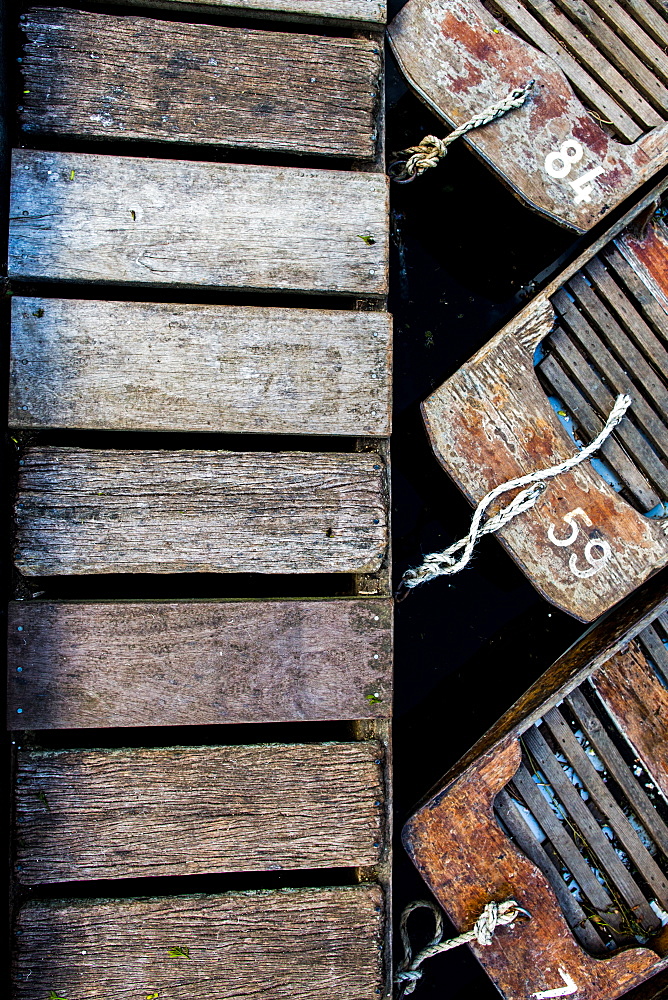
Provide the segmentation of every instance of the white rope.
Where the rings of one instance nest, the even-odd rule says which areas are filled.
[[[414,991],[417,981],[423,976],[423,971],[420,967],[425,960],[429,958],[475,940],[482,946],[489,946],[492,942],[497,926],[509,926],[521,915],[530,917],[529,912],[519,906],[515,900],[511,899],[501,903],[491,902],[486,905],[471,930],[450,939],[442,940],[443,930],[443,920],[441,910],[430,901],[415,901],[407,905],[402,914],[400,925],[401,940],[404,947],[404,957],[397,969],[395,976],[395,983],[400,989],[400,996],[408,996]],[[407,929],[407,922],[410,914],[421,907],[431,910],[435,920],[435,934],[431,941],[413,958],[411,945]]]
[[[452,575],[461,571],[468,564],[478,537],[497,531],[518,515],[530,509],[547,487],[546,480],[559,476],[587,460],[600,448],[623,418],[632,403],[631,396],[621,394],[616,400],[604,427],[596,438],[581,451],[557,465],[503,483],[488,492],[476,507],[468,534],[445,550],[427,555],[420,566],[406,570],[401,580],[400,591],[413,588],[423,583],[442,575]],[[527,486],[505,507],[483,524],[482,519],[487,509],[499,496],[513,489]],[[462,555],[458,560],[453,557],[463,549]]]
[[[464,123],[443,139],[430,135],[426,136],[419,145],[410,147],[395,154],[397,158],[389,167],[389,173],[398,183],[407,183],[418,177],[428,169],[436,166],[445,155],[450,144],[473,129],[486,125],[501,117],[511,110],[523,105],[535,83],[532,79],[523,87],[515,89],[503,99],[490,105]]]

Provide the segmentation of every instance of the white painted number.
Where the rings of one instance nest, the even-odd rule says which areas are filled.
[[[570,171],[573,164],[578,162],[582,159],[584,152],[582,145],[578,142],[574,140],[568,140],[562,144],[558,152],[552,152],[545,158],[545,169],[548,174],[555,178],[561,179],[567,176]],[[555,165],[560,162],[560,166]]]
[[[569,561],[569,567],[572,573],[579,578],[587,578],[592,576],[600,570],[611,557],[612,553],[611,547],[605,539],[589,539],[586,544],[583,553],[585,561],[589,564],[588,568],[582,569],[578,567],[578,557],[576,553],[571,554]],[[567,547],[573,544],[579,536],[580,528],[577,517],[587,526],[592,526],[593,522],[581,508],[577,508],[563,516],[562,520],[568,524],[571,529],[570,534],[565,537],[558,537],[555,532],[555,525],[551,523],[547,532],[548,538],[556,547]],[[597,549],[601,555],[594,554]]]
[[[572,995],[578,991],[578,987],[567,971],[559,967],[559,974],[566,985],[555,989],[532,993],[532,996],[538,1000],[548,1000],[548,998],[558,998]]]
[[[548,175],[556,179],[565,179],[571,171],[572,166],[583,158],[584,150],[581,144],[575,140],[567,140],[560,146],[559,150],[549,153],[545,159],[544,167]],[[604,171],[604,166],[595,166],[574,180],[568,182],[575,192],[574,201],[576,205],[591,201],[592,187],[590,183]]]

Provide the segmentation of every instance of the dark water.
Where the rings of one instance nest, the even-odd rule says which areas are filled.
[[[409,186],[392,185],[393,246],[390,307],[395,319],[395,409],[392,453],[394,502],[394,562],[398,579],[408,565],[417,565],[423,554],[446,546],[468,530],[470,507],[443,472],[429,448],[418,404],[482,345],[524,304],[523,288],[564,254],[579,247],[576,237],[524,207],[462,143],[454,145],[440,166]],[[494,539],[483,540],[471,566],[457,577],[433,581],[413,592],[397,607],[395,735],[395,927],[406,902],[429,895],[400,844],[400,829],[421,797],[541,672],[583,632],[585,627],[542,600]],[[439,997],[445,1000],[498,1000],[498,994],[466,947],[429,960],[415,998]],[[390,56],[388,70],[388,150],[395,150],[417,142],[426,134],[444,135],[448,130],[409,92]],[[414,917],[417,939],[432,928]],[[403,3],[390,4],[395,14]]]

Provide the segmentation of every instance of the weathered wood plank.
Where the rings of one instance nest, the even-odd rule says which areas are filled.
[[[65,427],[135,430],[389,436],[391,416],[391,319],[386,313],[370,312],[100,301],[13,297],[12,304],[12,334],[9,421],[13,427]]]
[[[350,887],[269,891],[155,899],[30,901],[20,910],[17,921],[15,987],[17,1000],[43,1000],[53,989],[61,996],[95,1000],[103,996],[115,1000],[135,1000],[153,992],[173,1000],[193,1000],[194,996],[215,1000],[238,1000],[242,997],[257,1000],[332,1000],[346,983],[346,992],[357,1000],[376,1000],[383,984],[384,927],[381,890],[376,884]],[[169,958],[170,947],[188,948],[188,958]]]
[[[387,0],[115,0],[126,6],[174,9],[185,14],[192,12],[203,12],[265,17],[329,24],[334,26],[361,25],[378,29],[385,24],[387,16]],[[113,0],[90,0],[99,6],[109,5]]]
[[[20,115],[23,132],[84,138],[135,139],[250,148],[281,152],[371,158],[377,150],[375,116],[381,80],[381,52],[377,41],[171,22],[139,17],[122,17],[46,7],[29,10],[20,26],[27,37],[22,66],[24,87]]]
[[[630,858],[655,894],[661,906],[665,907],[668,903],[668,880],[645,845],[620,806],[615,799],[589,757],[571,730],[558,708],[552,708],[545,714],[544,721],[567,760],[577,774],[601,813],[607,821]]]
[[[322,601],[69,602],[12,602],[9,612],[9,729],[39,729],[191,725],[387,717],[391,712],[392,668],[392,601],[365,599]]]
[[[617,727],[626,737],[661,790],[664,796],[668,796],[668,741],[666,737],[666,721],[668,717],[668,691],[660,682],[637,643],[631,643],[626,650],[611,658],[606,665],[592,675],[592,683]]]
[[[514,840],[526,855],[547,878],[571,927],[577,927],[577,935],[589,951],[595,954],[605,954],[605,948],[602,940],[580,905],[564,883],[561,873],[542,845],[535,837],[512,798],[506,791],[502,790],[497,796],[494,805],[495,811],[509,830]]]
[[[380,743],[370,741],[355,743],[112,750],[19,751],[15,797],[19,839],[16,847],[17,877],[23,885],[74,880],[373,865],[381,856],[383,782]]]
[[[252,453],[190,451],[95,451],[86,449],[45,447],[27,449],[20,472],[16,512],[16,566],[27,575],[106,573],[249,572],[276,573],[336,572],[371,572],[380,566],[387,544],[387,519],[384,464],[378,454]]]
[[[17,150],[13,154],[10,237],[10,274],[17,279],[87,281],[164,286],[197,286],[377,296],[387,292],[387,179],[380,174],[96,155]]]

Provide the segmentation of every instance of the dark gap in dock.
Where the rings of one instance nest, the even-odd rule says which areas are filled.
[[[166,286],[131,284],[56,282],[32,282],[10,279],[7,290],[10,297],[18,297],[145,302],[149,303],[197,305],[204,304],[223,306],[258,306],[266,308],[288,308],[353,311],[373,311],[382,305],[382,300],[345,295],[325,294],[320,295],[275,291],[255,291],[197,286]]]
[[[64,600],[130,600],[235,599],[302,599],[353,596],[356,577],[352,574],[306,574],[302,575],[213,573],[207,574],[106,574],[73,576],[27,577],[16,572],[14,592],[19,599]]]
[[[10,733],[10,743],[23,750],[64,750],[83,749],[92,750],[149,748],[154,749],[184,747],[244,746],[263,744],[313,744],[337,742],[356,742],[353,722],[333,721],[310,722],[247,723],[216,725],[164,726],[16,731]]]
[[[21,904],[31,900],[64,900],[81,899],[96,900],[113,899],[182,897],[193,895],[211,895],[219,893],[283,889],[336,887],[359,884],[356,868],[324,868],[304,870],[273,870],[239,874],[235,873],[152,877],[77,881],[19,888],[19,897]]]
[[[318,453],[322,452],[351,453],[356,450],[357,437],[312,436],[255,434],[221,434],[217,432],[140,431],[128,430],[119,431],[58,429],[36,430],[22,428],[13,430],[13,436],[19,443],[21,452],[26,447],[72,447],[89,449],[190,451],[195,450],[234,452],[266,452],[275,453],[298,452]]]

